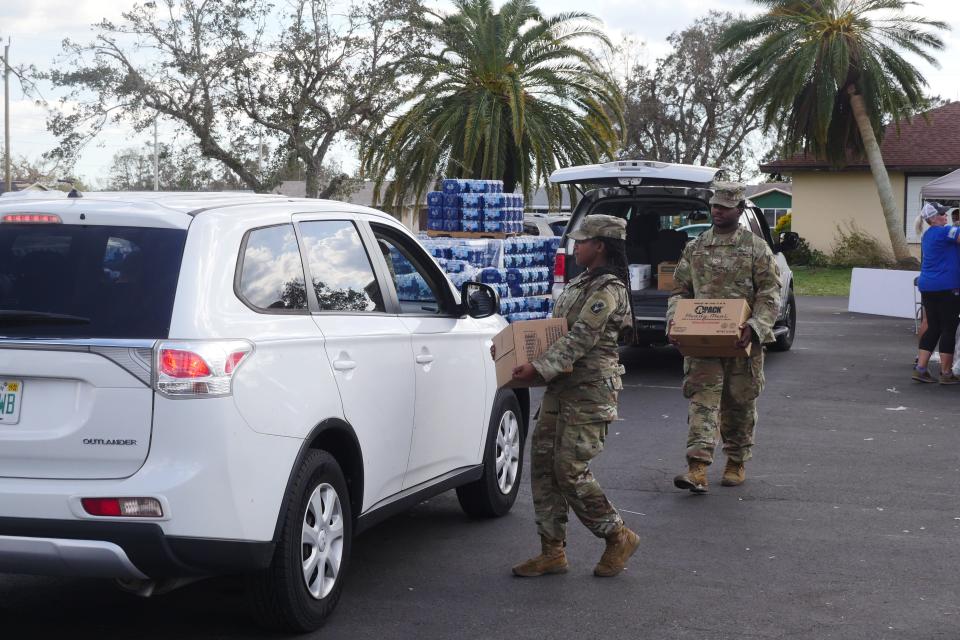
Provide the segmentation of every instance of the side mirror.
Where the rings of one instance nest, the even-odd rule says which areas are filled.
[[[463,312],[471,317],[478,319],[487,318],[500,312],[500,301],[497,292],[488,285],[475,282],[465,282],[461,288],[461,308]]]
[[[795,232],[781,232],[777,248],[780,252],[787,251],[791,251],[796,250],[799,246],[800,236]]]

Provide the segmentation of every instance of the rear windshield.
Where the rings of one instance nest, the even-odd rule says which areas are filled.
[[[631,228],[668,229],[677,229],[693,224],[710,223],[709,207],[704,203],[697,200],[678,199],[658,200],[602,199],[595,202],[587,215],[603,214],[621,217],[628,220],[628,236]]]
[[[0,336],[15,337],[116,338],[168,338],[172,310],[186,234],[186,230],[149,228],[50,224],[0,224]]]

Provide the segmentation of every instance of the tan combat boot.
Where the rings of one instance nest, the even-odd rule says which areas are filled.
[[[706,474],[708,463],[692,459],[688,461],[688,471],[675,477],[674,484],[678,489],[689,489],[691,492],[699,494],[707,493],[708,489],[708,482]]]
[[[618,531],[606,538],[606,548],[599,562],[594,569],[594,575],[600,577],[613,577],[620,573],[624,568],[628,559],[635,553],[640,543],[640,536],[623,525]]]
[[[721,482],[721,485],[726,486],[737,486],[743,483],[745,479],[744,463],[738,462],[728,459],[725,468]]]
[[[548,574],[559,574],[567,572],[568,564],[565,553],[563,541],[557,541],[541,536],[541,544],[542,550],[541,554],[513,567],[512,571],[514,575],[521,577],[536,577]]]

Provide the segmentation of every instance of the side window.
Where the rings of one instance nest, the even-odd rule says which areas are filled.
[[[329,220],[304,222],[299,225],[308,269],[311,281],[311,289],[320,311],[333,312],[385,312],[384,300],[370,260],[356,227],[351,221]]]
[[[240,297],[252,307],[267,311],[306,311],[307,305],[305,281],[300,253],[293,226],[288,224],[250,230],[244,246],[237,290]]]
[[[447,285],[437,279],[439,271],[431,270],[428,265],[434,264],[427,254],[408,239],[384,229],[378,225],[372,225],[377,239],[392,276],[400,305],[401,313],[421,315],[426,314],[444,314],[444,306],[441,286]]]
[[[763,238],[763,234],[758,222],[757,223],[756,215],[751,209],[745,209],[741,217],[740,224],[743,226],[748,228],[756,235]]]

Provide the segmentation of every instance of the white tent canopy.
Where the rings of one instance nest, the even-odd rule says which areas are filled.
[[[960,199],[960,169],[948,174],[934,180],[922,187],[921,192],[921,196],[922,200],[955,200]]]

